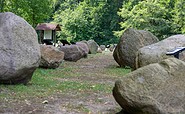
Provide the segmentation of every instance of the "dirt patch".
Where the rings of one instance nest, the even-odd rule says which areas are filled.
[[[98,92],[75,90],[71,91],[68,91],[64,93],[53,93],[51,96],[44,98],[35,97],[26,99],[15,99],[11,98],[5,99],[1,99],[0,106],[0,114],[114,114],[120,111],[121,109],[114,99],[111,92],[98,91]],[[116,62],[114,60],[112,56],[112,53],[102,53],[104,54],[92,55],[94,56],[91,55],[87,58],[82,59],[76,62],[70,62],[64,61],[63,65],[61,65],[61,69],[67,67],[71,66],[73,70],[72,72],[76,73],[81,76],[76,76],[65,78],[58,78],[57,76],[56,80],[61,81],[61,82],[70,80],[72,81],[81,82],[85,82],[89,84],[105,84],[113,88],[114,86],[114,82],[120,77],[116,77],[111,74],[108,73],[107,69],[118,66]],[[0,92],[2,91],[0,88]],[[4,89],[3,92],[5,92]]]

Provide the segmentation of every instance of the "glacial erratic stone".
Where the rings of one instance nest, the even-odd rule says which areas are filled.
[[[39,66],[40,67],[46,68],[50,68],[54,69],[59,67],[62,62],[64,58],[64,52],[61,51],[57,48],[51,45],[40,45],[41,53],[41,60]]]
[[[84,57],[87,57],[89,52],[89,48],[87,44],[88,43],[82,42],[76,42],[77,47],[78,45],[83,51],[84,49],[85,54],[84,52]]]
[[[88,39],[87,44],[89,48],[89,53],[92,54],[96,54],[98,49],[98,44],[93,40],[89,40]]]
[[[113,90],[113,95],[115,99],[118,103],[123,109],[123,110],[129,114],[184,114],[185,112],[185,82],[185,62],[175,58],[169,58],[157,63],[151,64],[140,68],[132,72],[125,76],[121,79],[117,81],[116,80],[115,86]]]
[[[32,75],[35,70],[39,65],[40,57],[41,57],[39,44],[38,43],[37,34],[32,26],[29,24],[22,18],[10,12],[5,12],[7,13],[0,13],[0,64],[0,83],[9,84],[17,84],[21,83],[26,84],[31,80],[32,76]]]
[[[64,46],[60,45],[59,51],[60,50],[64,52],[64,60],[71,61],[75,62],[86,56],[87,56],[84,50],[84,48],[83,50],[80,46],[76,45],[68,45]]]
[[[125,31],[121,37],[119,42],[114,50],[113,55],[114,58],[117,63],[122,67],[128,66],[135,70],[136,66],[136,60],[135,62],[137,52],[139,49],[145,46],[155,43],[159,41],[158,38],[151,33],[147,31],[141,30],[135,30],[130,28]]]
[[[175,57],[172,55],[173,56],[166,55],[167,52],[173,50],[178,47],[184,47],[185,45],[185,35],[180,35],[180,34],[178,35],[174,35],[167,38],[159,42],[143,47],[138,50],[136,58],[136,68],[142,67],[149,64],[154,63],[156,63],[162,61],[164,59],[166,59],[170,57]],[[183,60],[184,62],[185,60],[185,51],[183,51],[183,52],[179,54],[179,59]]]

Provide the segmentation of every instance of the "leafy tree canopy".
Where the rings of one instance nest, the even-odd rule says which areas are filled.
[[[53,10],[54,0],[53,1],[49,0],[0,0],[1,6],[0,5],[1,9],[0,8],[1,12],[12,12],[22,17],[26,20],[34,27],[35,27],[37,23],[39,23],[43,22],[50,17]]]
[[[119,29],[119,25],[118,23],[120,18],[117,14],[117,12],[122,3],[123,0],[89,0],[74,2],[72,2],[69,0],[68,1],[61,4],[59,10],[55,12],[54,17],[54,22],[60,23],[62,26],[62,30],[63,31],[58,34],[59,35],[61,39],[65,39],[72,40],[76,41],[93,39],[99,43],[100,44],[115,43],[119,40],[118,39],[117,37],[113,35],[113,30],[121,30]]]
[[[129,1],[124,1],[122,7],[118,13],[122,18],[122,22],[120,23],[122,30],[123,31],[119,31],[115,32],[115,35],[119,36],[129,27],[137,29],[147,30],[151,32],[156,35],[159,39],[163,39],[170,35],[180,33],[184,33],[184,23],[185,15],[184,17],[185,12],[184,7],[185,7],[184,0],[165,0],[167,1],[161,0],[145,0],[141,1],[137,0],[133,0]]]
[[[185,1],[183,0],[178,0],[176,1],[174,6],[175,6],[173,10],[172,9],[172,13],[174,28],[173,26],[175,33],[185,33]]]
[[[12,12],[22,17],[30,23],[34,28],[38,23],[49,22],[53,22],[58,23],[62,26],[62,31],[58,33],[58,38],[72,40],[76,41],[93,39],[100,44],[104,44],[117,43],[119,38],[123,32],[125,30],[130,27],[137,29],[147,30],[151,32],[159,38],[163,39],[173,34],[180,34],[185,33],[185,0],[0,0],[0,12]]]

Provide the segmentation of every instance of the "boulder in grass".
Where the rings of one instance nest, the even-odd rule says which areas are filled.
[[[102,53],[102,51],[100,47],[98,45],[97,53]]]
[[[39,44],[38,43],[37,34],[32,26],[29,24],[22,18],[10,12],[5,12],[7,13],[0,13],[0,83],[7,84],[26,84],[31,80],[33,73],[35,70],[39,65],[40,57],[41,57]]]
[[[134,69],[136,68],[135,64],[136,64],[135,60],[136,58],[136,54],[138,50],[139,49],[145,46],[155,43],[159,41],[157,37],[156,37],[151,33],[147,31],[141,30],[127,29],[123,34],[120,39],[120,40],[115,49],[113,53],[113,56],[116,62],[122,67],[128,66]]]
[[[89,53],[92,54],[96,54],[98,49],[98,45],[94,40],[91,40],[87,41],[87,42],[89,49]]]
[[[85,53],[84,55],[85,59],[87,57],[89,52],[89,48],[87,44],[88,43],[82,42],[76,42],[76,45],[80,47],[81,47],[82,51],[83,49]]]
[[[86,56],[86,54],[84,50],[84,48],[83,50],[80,46],[76,45],[67,45],[65,46],[60,46],[59,50],[63,51],[64,53],[64,60],[71,61],[75,62]]]
[[[62,62],[64,58],[64,52],[61,51],[57,48],[53,46],[49,45],[40,45],[41,51],[41,58],[40,65],[38,66],[45,68],[50,68],[55,69],[53,68],[58,68]]]
[[[156,63],[145,66],[138,69],[125,76],[120,80],[116,81],[115,86],[113,90],[113,95],[115,99],[125,112],[129,114],[185,114],[185,81],[185,62],[175,58],[171,58],[163,60],[159,63]]]
[[[142,48],[138,50],[137,56],[136,59],[136,68],[138,68],[152,63],[156,63],[164,59],[171,57],[174,57],[172,56],[166,55],[167,51],[173,50],[177,47],[181,47],[185,46],[185,35],[175,35],[171,36],[161,41],[154,44],[149,45]],[[185,61],[185,51],[183,51],[183,52],[179,54],[181,56],[178,58],[184,61]]]
[[[105,51],[105,47],[106,49],[105,45],[100,45],[101,50],[104,51]]]
[[[110,51],[113,52],[116,46],[115,44],[111,44],[109,48]]]

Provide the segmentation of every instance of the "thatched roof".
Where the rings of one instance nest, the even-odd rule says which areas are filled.
[[[61,31],[60,25],[59,24],[47,23],[40,23],[40,25],[39,23],[35,29],[38,30],[52,30]]]

